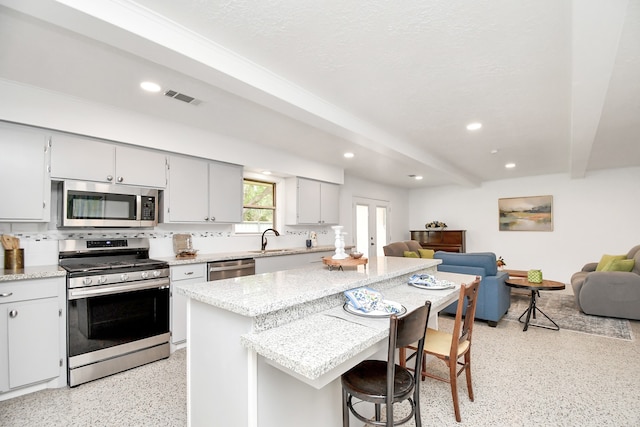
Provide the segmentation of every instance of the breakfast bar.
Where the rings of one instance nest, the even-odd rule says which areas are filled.
[[[324,265],[177,287],[179,293],[189,298],[187,331],[188,417],[190,425],[230,425],[246,427],[296,426],[300,425],[323,427],[341,424],[340,375],[361,361],[370,358],[385,357],[389,323],[388,318],[367,318],[346,312],[343,308],[345,302],[344,291],[364,286],[380,291],[386,299],[400,303],[410,312],[428,300],[433,302],[430,326],[437,325],[437,312],[457,299],[459,283],[473,280],[473,276],[435,272],[439,260],[381,257],[370,260],[366,269],[362,266],[331,271]],[[408,285],[409,276],[417,273],[429,273],[456,283],[456,288],[441,290],[419,289]]]

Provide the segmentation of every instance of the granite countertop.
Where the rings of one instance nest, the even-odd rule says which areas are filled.
[[[297,306],[341,293],[349,289],[373,284],[418,271],[434,267],[442,261],[438,260],[396,257],[379,257],[370,260],[366,267],[362,265],[356,269],[348,268],[343,271],[337,270],[330,271],[325,265],[313,265],[309,267],[254,275],[196,284],[181,284],[176,286],[177,292],[195,300],[248,317],[254,317]]]
[[[17,270],[0,270],[0,282],[9,281],[25,280],[34,279],[56,277],[66,277],[66,271],[57,265],[47,265],[45,266],[32,266]]]
[[[153,257],[154,259],[167,262],[170,266],[228,260],[235,259],[254,258],[302,254],[307,253],[333,251],[335,250],[335,246],[319,246],[311,249],[303,248],[277,249],[269,250],[265,252],[259,251],[245,251],[239,252],[217,253],[199,255],[195,258],[179,259],[172,257]],[[66,276],[66,271],[62,269],[57,265],[45,265],[41,266],[32,266],[26,267],[20,270],[6,270],[0,269],[0,282],[7,281],[25,280],[52,277]]]
[[[335,246],[316,246],[318,247],[308,248],[304,247],[283,249],[268,249],[264,252],[259,250],[253,251],[226,252],[206,254],[198,254],[193,258],[159,257],[153,257],[154,259],[167,262],[171,266],[219,261],[268,257],[288,255],[294,255],[318,252],[326,252],[328,251],[335,252]],[[354,246],[348,246],[344,249],[350,249]]]
[[[244,346],[255,351],[266,359],[313,383],[326,374],[331,375],[331,371],[343,363],[384,340],[389,334],[389,318],[368,318],[347,313],[341,305],[276,328],[256,333],[249,333],[241,336],[241,341]],[[383,293],[385,298],[402,304],[409,312],[424,304],[427,299],[432,303],[432,315],[456,299],[460,284],[473,280],[473,276],[451,273],[436,272],[435,276],[453,281],[457,284],[455,288],[443,290],[426,290],[413,287],[401,280],[397,281],[395,287],[386,289]],[[327,380],[321,380],[321,386]]]

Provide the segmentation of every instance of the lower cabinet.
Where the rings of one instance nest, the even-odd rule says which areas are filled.
[[[60,295],[60,288],[64,289],[64,279],[38,279],[9,282],[0,285],[0,347],[4,350],[0,351],[0,392],[11,391],[25,386],[48,381],[57,378],[66,383],[64,338],[66,329],[64,317],[64,294]]]
[[[170,267],[171,283],[171,298],[170,317],[171,339],[171,344],[179,344],[186,341],[187,305],[188,298],[180,294],[175,291],[175,284],[201,283],[207,281],[207,277],[206,273],[207,267],[207,263],[197,263]]]

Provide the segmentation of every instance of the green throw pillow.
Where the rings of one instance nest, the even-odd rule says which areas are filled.
[[[623,260],[614,260],[607,264],[601,271],[609,271],[630,272],[633,270],[635,261],[632,259],[625,259]]]
[[[615,260],[622,260],[626,259],[626,255],[605,255],[607,254],[603,255],[596,268],[596,271],[603,271],[604,267],[611,262]]]
[[[430,249],[419,249],[418,251],[420,255],[421,258],[424,258],[433,259],[435,251]]]
[[[415,258],[419,258],[418,254],[416,252],[412,251],[404,251],[404,257]]]

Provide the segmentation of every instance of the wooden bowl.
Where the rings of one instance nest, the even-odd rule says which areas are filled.
[[[363,253],[355,252],[353,252],[349,254],[351,258],[358,259],[362,257],[363,255]]]

